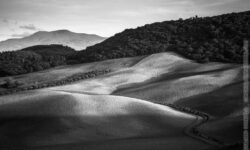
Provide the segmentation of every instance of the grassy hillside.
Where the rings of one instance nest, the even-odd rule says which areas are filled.
[[[216,61],[221,62],[240,63],[242,62],[243,48],[243,39],[250,39],[250,11],[245,12],[228,14],[212,17],[195,17],[184,20],[181,19],[173,21],[168,21],[150,24],[134,29],[128,29],[123,32],[119,33],[103,42],[87,48],[85,51],[80,52],[81,55],[78,54],[78,58],[81,62],[85,62],[123,57],[143,55],[167,51],[174,51],[188,58],[201,62]]]

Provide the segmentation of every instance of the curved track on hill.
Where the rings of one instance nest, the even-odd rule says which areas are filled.
[[[202,133],[198,130],[199,127],[205,124],[209,121],[210,117],[207,113],[206,115],[206,113],[191,109],[191,108],[184,107],[171,104],[167,104],[167,106],[168,106],[182,112],[188,113],[197,117],[195,121],[191,125],[187,127],[184,131],[185,134],[191,137],[202,141],[208,144],[216,146],[221,147],[225,146],[223,142],[216,139],[212,137],[210,137]]]

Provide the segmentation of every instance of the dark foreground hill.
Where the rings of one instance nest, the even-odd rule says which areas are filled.
[[[250,11],[245,12],[228,14],[212,17],[195,17],[184,20],[180,19],[175,21],[168,21],[147,25],[134,29],[128,29],[121,33],[119,33],[103,42],[87,48],[86,51],[82,51],[80,56],[78,55],[81,62],[85,62],[101,60],[122,57],[144,55],[167,51],[174,51],[188,58],[201,62],[216,61],[221,62],[242,63],[243,49],[243,40],[250,38]]]

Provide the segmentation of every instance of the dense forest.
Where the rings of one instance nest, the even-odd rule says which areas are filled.
[[[76,52],[74,49],[64,46],[60,45],[39,45],[37,46],[30,47],[22,50],[16,51],[4,52],[0,53],[0,76],[6,76],[15,75],[33,72],[42,70],[61,65],[67,64],[71,63],[67,60],[69,60],[69,56]]]
[[[250,40],[250,11],[245,12],[228,14],[212,17],[193,17],[185,20],[181,19],[174,21],[168,21],[147,25],[134,29],[128,29],[121,33],[119,33],[103,42],[87,48],[85,51],[79,52],[82,54],[78,55],[78,60],[85,62],[101,60],[114,58],[136,56],[168,51],[174,51],[188,58],[201,62],[207,62],[211,61],[235,63],[242,63],[243,57],[243,40]]]
[[[21,74],[42,70],[60,65],[82,63],[97,61],[109,59],[145,55],[161,52],[172,51],[190,59],[203,63],[211,61],[234,63],[242,63],[243,59],[243,40],[250,40],[250,11],[245,12],[228,14],[212,17],[198,17],[196,16],[185,20],[181,19],[173,21],[168,21],[146,25],[135,29],[128,29],[108,39],[103,42],[87,48],[88,49],[77,52],[71,48],[59,45],[35,46],[23,49],[23,50],[12,52],[4,52],[0,53],[0,76],[5,76]]]

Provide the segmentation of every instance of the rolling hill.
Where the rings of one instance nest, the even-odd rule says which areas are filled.
[[[110,69],[112,70],[107,74],[83,80],[76,81],[66,85],[19,92],[0,96],[0,118],[1,142],[0,147],[9,149],[13,148],[39,150],[56,149],[60,150],[69,149],[79,149],[83,147],[88,150],[109,149],[122,149],[126,150],[135,149],[155,149],[160,150],[168,147],[175,150],[184,149],[199,149],[204,150],[209,149],[214,150],[221,147],[242,141],[242,112],[242,98],[240,93],[242,86],[242,66],[235,64],[213,63],[200,64],[174,53],[167,52],[141,57],[115,59],[98,62],[53,68],[45,71],[13,77],[17,80],[33,83],[50,81],[84,71]],[[197,128],[198,132],[212,138],[199,137],[188,134],[194,125],[198,124],[203,121],[200,116],[169,107],[170,104],[193,109],[208,114],[208,120]],[[221,141],[223,145],[214,145],[210,143],[211,138]]]
[[[19,39],[10,39],[5,41],[1,41],[0,44],[0,52],[6,51],[10,51],[19,50],[24,48],[33,46],[38,45],[45,45],[58,44],[71,47],[72,48],[78,50],[82,50],[89,46],[102,42],[106,38],[96,35],[80,33],[76,33],[66,30],[56,30],[58,31],[53,31],[49,32],[45,31],[40,31],[33,34],[29,36]]]
[[[199,18],[195,17],[184,20],[169,21],[147,25],[134,29],[129,29],[83,51],[78,52],[74,55],[70,55],[69,59],[59,56],[56,49],[54,59],[46,58],[47,62],[53,64],[52,60],[57,60],[64,65],[49,69],[27,74],[11,76],[11,80],[21,84],[22,90],[15,89],[0,96],[0,149],[17,150],[65,150],[69,149],[80,150],[84,149],[89,150],[149,150],[153,149],[160,150],[170,149],[177,150],[189,149],[210,150],[226,149],[230,147],[241,148],[242,141],[243,81],[242,75],[244,68],[249,70],[249,66],[242,67],[243,41],[249,39],[249,25],[250,11],[239,13],[235,13],[212,17]],[[4,53],[4,60],[11,60],[12,64],[17,60],[22,64],[29,62],[28,66],[33,66],[35,60],[43,60],[40,55],[46,55],[49,51],[48,46],[37,46],[13,53]],[[65,82],[65,78],[98,70],[96,71],[110,70],[97,76],[89,74],[84,78],[77,76],[69,82]],[[64,62],[73,59],[84,64],[68,65]],[[8,81],[9,77],[0,77],[0,84]],[[58,80],[64,81],[59,85],[52,83]],[[7,87],[1,86],[0,91],[9,90]],[[137,57],[121,58],[121,57],[135,56]],[[19,67],[13,67],[15,72]],[[67,52],[68,47],[64,47]]]

